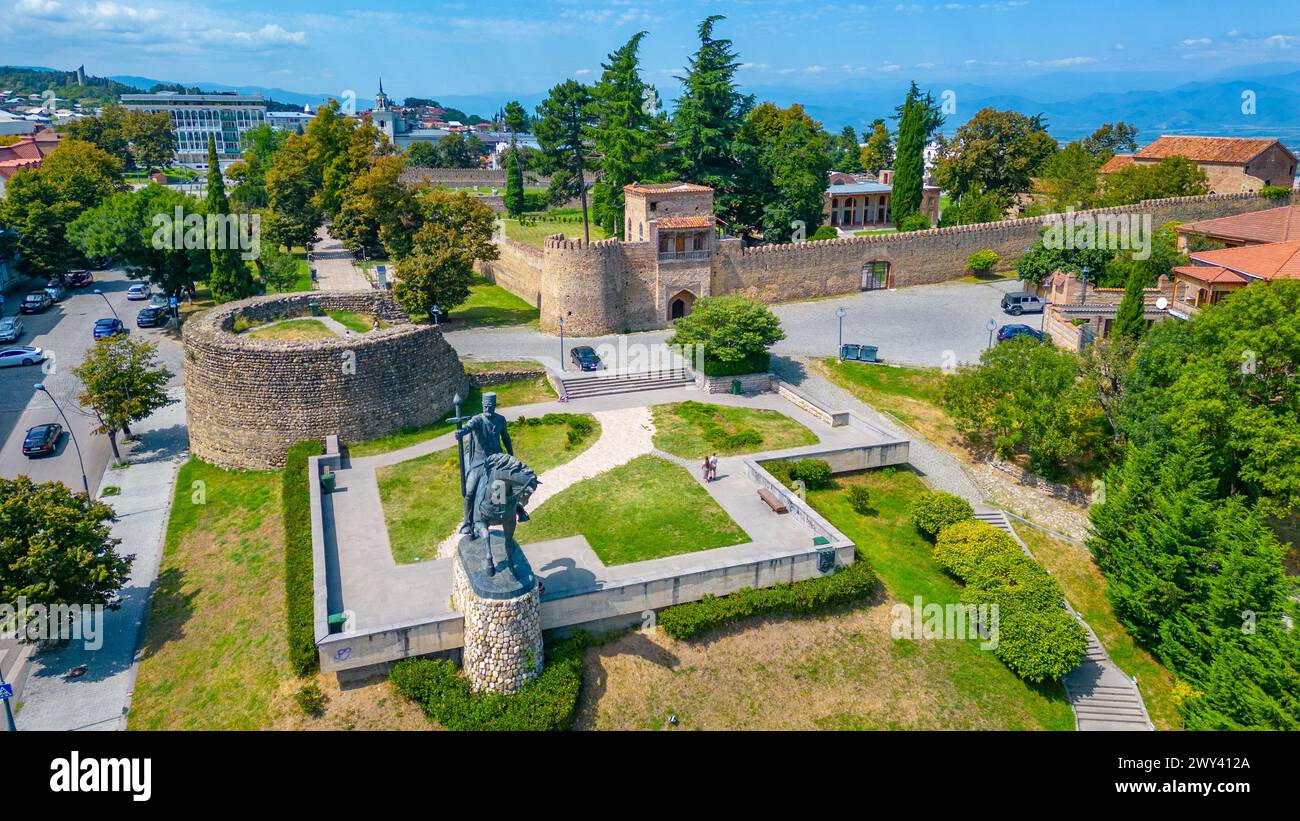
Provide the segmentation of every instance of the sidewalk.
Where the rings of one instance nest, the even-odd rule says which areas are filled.
[[[317,272],[317,289],[324,291],[357,290],[371,290],[370,282],[364,274],[356,265],[352,255],[337,238],[331,235],[324,226],[318,230],[312,254],[314,266]]]
[[[175,388],[169,393],[180,401],[155,413],[134,429],[139,440],[130,449],[131,466],[119,469],[108,466],[100,484],[101,499],[116,509],[118,519],[111,527],[112,535],[121,540],[118,551],[136,555],[129,580],[121,591],[122,605],[117,611],[105,611],[102,628],[103,646],[95,651],[85,649],[82,642],[74,641],[58,649],[35,654],[31,659],[21,709],[16,718],[18,730],[123,730],[138,667],[138,652],[163,549],[166,529],[177,472],[189,455],[183,389]],[[102,497],[104,488],[120,487],[120,494]],[[65,674],[84,665],[86,672],[74,678]]]

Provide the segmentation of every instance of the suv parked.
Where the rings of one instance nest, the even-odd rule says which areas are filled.
[[[50,280],[46,285],[44,290],[50,297],[53,302],[58,302],[67,297],[67,290],[61,282],[54,280]]]
[[[1001,300],[1001,307],[1004,312],[1017,316],[1027,312],[1031,313],[1035,312],[1040,313],[1045,309],[1046,301],[1034,294],[1024,291],[1007,293]]]
[[[70,271],[67,277],[68,284],[72,287],[80,288],[89,286],[93,281],[93,277],[89,270],[82,269]]]
[[[602,368],[602,362],[594,349],[588,346],[577,346],[570,350],[570,359],[577,366],[579,370],[585,371],[592,370],[598,370]]]
[[[25,313],[42,313],[53,304],[53,299],[46,290],[34,291],[27,294],[20,306],[20,312]]]

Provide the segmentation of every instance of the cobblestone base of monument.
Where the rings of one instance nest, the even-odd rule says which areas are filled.
[[[464,615],[464,648],[462,656],[463,670],[475,692],[515,693],[541,673],[544,661],[544,653],[540,614],[540,597],[536,587],[524,595],[511,599],[486,599],[475,594],[458,557],[453,563],[452,605]]]

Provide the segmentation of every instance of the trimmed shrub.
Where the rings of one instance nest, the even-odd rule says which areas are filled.
[[[1006,609],[999,607],[998,642],[994,652],[1015,674],[1030,682],[1058,680],[1075,667],[1083,656],[1087,646],[1087,635],[1083,627],[1059,605],[1053,610],[1036,610],[1029,608]]]
[[[934,550],[934,557],[946,570],[961,579],[969,579],[977,567],[990,558],[1001,553],[1012,553],[1026,559],[1013,537],[989,524],[973,519],[968,519],[945,527],[939,533]]]
[[[754,616],[767,615],[801,616],[821,612],[834,607],[860,601],[870,596],[876,588],[877,578],[866,557],[859,551],[853,564],[839,567],[829,575],[761,589],[744,588],[725,596],[706,596],[699,600],[669,607],[658,613],[657,624],[670,637],[681,640],[691,639],[729,623]]]
[[[1017,548],[1014,552],[999,553],[983,559],[965,579],[966,588],[963,592],[963,601],[970,603],[996,603],[1007,609],[1060,610],[1063,606],[1064,595],[1058,583],[1035,561]]]
[[[445,729],[456,731],[552,731],[569,729],[573,722],[581,687],[583,652],[590,642],[587,633],[579,632],[570,638],[547,648],[545,666],[540,676],[512,695],[472,692],[470,682],[451,661],[414,658],[401,660],[390,672],[390,681],[398,692],[420,704],[425,713]]]
[[[953,494],[941,491],[930,491],[919,495],[911,507],[910,520],[917,530],[930,541],[934,540],[942,529],[951,525],[973,517],[973,508],[966,500]]]
[[[895,226],[898,232],[902,233],[929,229],[932,227],[928,217],[924,214],[919,212],[908,216],[897,222]]]
[[[870,503],[870,492],[868,488],[862,485],[852,485],[849,489],[849,499],[851,508],[860,515],[868,515],[872,510]]]
[[[716,377],[741,375],[767,372],[770,365],[770,354],[766,351],[745,358],[736,362],[726,363],[712,359],[706,354],[703,364],[703,372],[708,376]]]
[[[286,634],[291,669],[300,677],[317,669],[319,660],[314,633],[314,587],[310,511],[310,482],[315,480],[307,475],[308,458],[324,453],[322,443],[315,439],[296,444],[288,451],[282,477],[282,518],[285,537],[285,554],[284,577],[286,604]]]
[[[296,704],[305,715],[312,717],[321,717],[325,711],[326,699],[317,682],[312,681],[295,692],[294,697]]]
[[[1288,200],[1291,197],[1292,189],[1286,186],[1264,186],[1259,191],[1260,196],[1271,200],[1278,201]]]
[[[807,490],[822,489],[830,485],[832,477],[832,470],[830,464],[824,460],[812,459],[800,459],[791,463],[790,475],[791,481],[802,480]]]
[[[975,274],[986,274],[991,271],[996,266],[1000,259],[999,255],[995,251],[988,249],[984,249],[971,254],[968,259],[968,267]]]
[[[820,241],[839,238],[839,232],[832,226],[823,225],[818,227],[816,231],[808,238],[808,241]]]

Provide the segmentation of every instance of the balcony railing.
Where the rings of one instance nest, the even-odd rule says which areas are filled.
[[[657,252],[659,261],[674,261],[705,260],[709,259],[710,251],[706,249],[700,250],[683,251],[679,252],[671,250]]]

